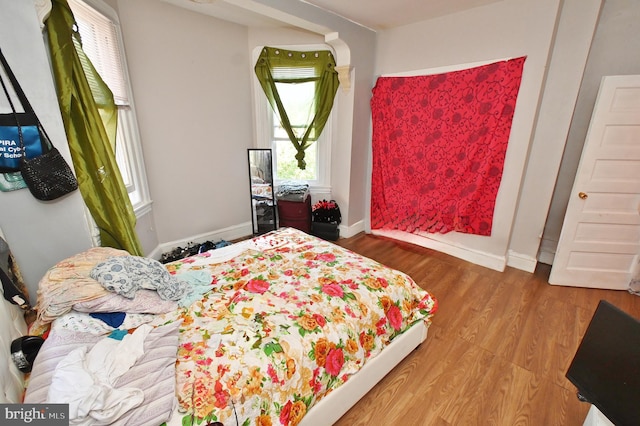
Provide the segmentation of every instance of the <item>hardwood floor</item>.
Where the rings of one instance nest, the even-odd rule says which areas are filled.
[[[426,342],[414,351],[335,424],[339,426],[370,425],[483,425],[579,426],[584,420],[590,405],[577,400],[575,387],[565,378],[565,374],[599,301],[604,298],[633,316],[640,317],[640,298],[627,292],[555,286],[547,284],[550,267],[542,264],[533,274],[511,268],[499,273],[432,250],[371,235],[359,234],[351,238],[338,240],[338,244],[408,274],[422,287],[439,300],[439,310],[434,317]]]

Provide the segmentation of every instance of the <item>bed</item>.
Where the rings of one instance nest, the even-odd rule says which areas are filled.
[[[328,425],[334,423],[384,376],[426,338],[428,327],[437,307],[437,300],[405,274],[293,228],[282,228],[264,235],[163,265],[172,285],[178,282],[183,290],[180,298],[162,298],[166,277],[155,277],[147,283],[135,275],[134,284],[143,283],[129,299],[130,288],[106,285],[95,271],[108,262],[131,259],[125,251],[96,247],[52,266],[40,283],[38,293],[38,318],[28,332],[46,337],[36,358],[26,388],[24,403],[68,403],[74,424],[188,425],[193,424],[253,425]]]

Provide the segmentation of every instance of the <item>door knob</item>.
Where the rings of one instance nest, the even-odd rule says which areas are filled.
[[[578,196],[579,196],[580,199],[584,200],[588,198],[588,194],[587,194],[583,192],[579,192]]]

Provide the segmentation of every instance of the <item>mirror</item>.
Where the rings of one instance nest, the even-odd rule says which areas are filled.
[[[273,187],[272,154],[271,149],[248,149],[248,159],[250,179],[252,216],[253,234],[258,235],[277,229],[276,208]]]

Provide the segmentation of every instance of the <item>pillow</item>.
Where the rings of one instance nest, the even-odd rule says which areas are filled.
[[[144,353],[133,366],[116,381],[115,388],[132,387],[141,389],[144,394],[144,400],[140,406],[124,414],[113,425],[130,424],[156,426],[168,421],[177,403],[175,395],[175,365],[177,353],[179,329],[181,322],[177,321],[164,326],[154,328],[146,337],[144,343]],[[36,357],[27,388],[24,403],[35,404],[46,403],[48,392],[57,364],[73,350],[85,346],[90,350],[99,340],[106,337],[85,333],[62,330],[52,330]]]
[[[137,291],[132,299],[116,294],[111,293],[102,297],[96,299],[74,303],[73,309],[80,312],[91,313],[119,312],[136,313],[163,314],[178,308],[178,302],[162,299],[156,291],[142,289]]]

